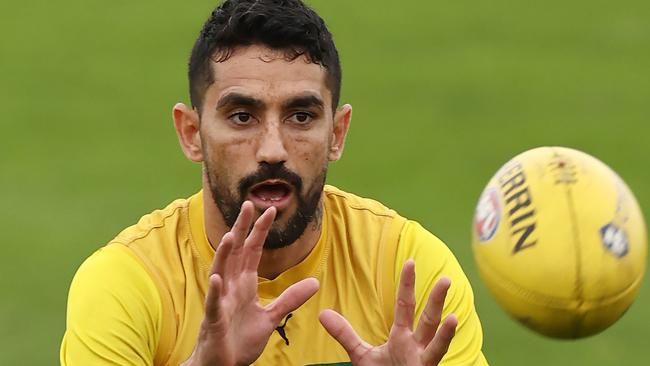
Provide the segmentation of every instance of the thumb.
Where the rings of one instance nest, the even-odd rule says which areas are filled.
[[[294,311],[303,304],[317,292],[319,288],[319,282],[314,278],[306,278],[292,285],[288,288],[274,301],[266,307],[267,312],[272,320],[276,323],[278,323],[290,312]]]
[[[344,317],[335,311],[327,309],[321,312],[319,319],[321,323],[328,333],[341,344],[353,361],[361,357],[369,349],[373,347],[368,344],[360,338],[351,325]]]

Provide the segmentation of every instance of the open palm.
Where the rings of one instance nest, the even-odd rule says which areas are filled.
[[[266,210],[255,223],[251,232],[248,233],[253,220],[254,208],[250,202],[244,202],[238,218],[231,231],[224,235],[218,247],[210,270],[209,285],[205,305],[205,316],[202,322],[196,349],[185,365],[218,365],[222,366],[249,365],[259,357],[274,330],[283,318],[310,298],[318,290],[318,282],[312,278],[303,280],[291,286],[269,305],[263,306],[259,303],[257,295],[257,269],[263,250],[263,245],[276,213],[273,207]]]
[[[395,310],[394,321],[389,334],[389,339],[385,344],[378,346],[370,345],[359,337],[350,324],[344,317],[332,310],[326,310],[321,313],[320,320],[326,329],[344,348],[348,354],[353,365],[362,366],[395,365],[418,366],[424,365],[429,366],[438,365],[445,354],[454,335],[457,322],[456,316],[452,314],[447,317],[439,328],[444,301],[450,282],[447,278],[440,279],[436,284],[430,294],[425,308],[421,316],[417,328],[413,331],[415,304],[414,288],[415,284],[415,270],[413,261],[409,260],[405,263],[401,273]]]

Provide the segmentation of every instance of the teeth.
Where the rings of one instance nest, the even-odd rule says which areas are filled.
[[[283,198],[281,197],[267,197],[269,198],[264,198],[265,201],[277,202],[281,200]]]

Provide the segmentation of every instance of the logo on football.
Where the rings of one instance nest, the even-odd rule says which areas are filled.
[[[483,242],[490,240],[496,232],[500,222],[501,208],[498,190],[492,187],[490,187],[485,190],[480,199],[476,209],[474,223],[475,230],[480,241]]]
[[[625,256],[628,252],[628,241],[626,233],[611,222],[601,228],[601,233],[603,244],[608,250],[619,258]]]

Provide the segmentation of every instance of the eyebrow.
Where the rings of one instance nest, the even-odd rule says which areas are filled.
[[[308,95],[298,96],[285,101],[282,105],[283,109],[287,110],[290,109],[305,108],[316,107],[320,109],[324,109],[324,104],[323,100],[319,97],[315,95]]]
[[[219,100],[216,108],[219,109],[226,107],[249,107],[260,108],[264,106],[264,102],[262,100],[251,97],[240,93],[233,92],[225,95],[221,98]]]

